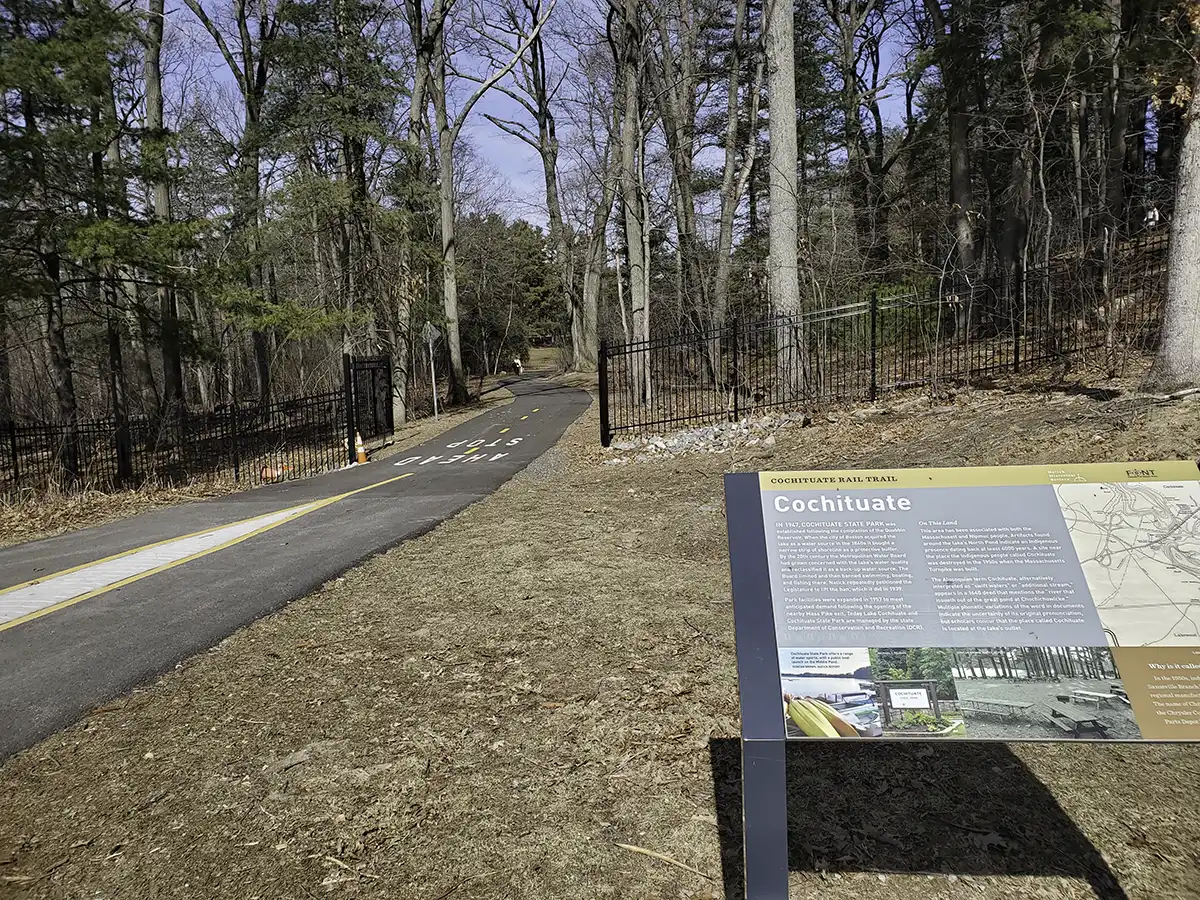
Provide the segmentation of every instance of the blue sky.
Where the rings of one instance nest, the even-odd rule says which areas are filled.
[[[540,159],[531,147],[497,128],[484,117],[488,114],[508,120],[526,121],[529,115],[519,104],[499,91],[493,90],[483,97],[474,107],[461,135],[471,143],[480,158],[503,179],[508,197],[502,212],[510,218],[522,218],[542,226],[546,223],[544,184]],[[175,71],[166,77],[175,79],[175,92],[186,104],[189,87],[200,90],[215,83],[234,94],[235,84],[214,42],[187,7],[181,4],[168,10],[168,23],[183,34],[180,59],[175,60]],[[217,4],[206,2],[205,7],[212,14],[217,10]],[[451,84],[453,113],[455,86]],[[475,87],[464,82],[463,90]]]

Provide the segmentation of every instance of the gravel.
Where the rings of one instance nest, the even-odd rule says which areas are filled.
[[[538,457],[515,477],[519,480],[545,481],[563,474],[567,468],[568,461],[565,452],[558,448],[551,448]]]

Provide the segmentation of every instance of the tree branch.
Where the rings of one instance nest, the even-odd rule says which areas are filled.
[[[525,126],[520,123],[499,118],[490,114],[485,113],[483,117],[506,133],[521,140],[535,149],[540,149],[540,141],[531,134]]]
[[[473,106],[481,99],[483,95],[511,72],[539,35],[555,6],[557,0],[550,0],[545,13],[541,18],[537,20],[530,34],[523,40],[516,53],[507,64],[482,83],[478,89],[470,96],[464,105],[450,130],[450,137],[451,143],[456,140]]]
[[[241,90],[245,92],[249,86],[244,83],[243,75],[222,34],[209,17],[197,0],[183,0],[186,4],[215,41],[227,65],[237,81]]]

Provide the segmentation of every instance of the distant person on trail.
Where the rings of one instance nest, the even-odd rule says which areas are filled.
[[[1143,222],[1143,227],[1148,230],[1155,230],[1161,223],[1161,216],[1156,206],[1151,206],[1145,214]]]
[[[512,366],[513,371],[518,375],[523,375],[523,366],[521,361],[519,357],[513,359]]]

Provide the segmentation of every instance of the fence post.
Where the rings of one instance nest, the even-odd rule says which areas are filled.
[[[231,434],[233,465],[235,483],[240,483],[240,475],[241,455],[240,438],[238,426],[238,401],[235,382],[235,386],[231,392]]]
[[[735,315],[732,320],[731,328],[732,344],[731,371],[731,379],[733,395],[732,421],[737,422],[740,418],[740,386],[739,363],[739,320]]]
[[[133,469],[132,444],[129,425],[127,417],[118,411],[114,416],[115,422],[115,441],[116,463],[117,486],[122,487],[133,481]]]
[[[394,414],[392,399],[394,390],[392,362],[390,355],[384,357],[384,379],[383,404],[387,436],[393,435],[395,431]]]
[[[355,450],[355,439],[356,429],[354,400],[353,363],[350,355],[344,354],[343,359],[344,393],[347,451],[347,463],[353,463],[357,461]]]
[[[1020,295],[1020,307],[1019,314],[1013,315],[1012,329],[1013,333],[1013,370],[1015,374],[1020,371],[1020,352],[1021,324],[1024,320],[1028,296],[1027,279],[1027,272],[1022,267],[1020,284],[1016,288]],[[1017,303],[1009,303],[1009,309],[1017,312]],[[1045,274],[1046,280],[1045,285],[1049,287],[1049,272]]]
[[[600,434],[602,447],[607,447],[611,446],[611,434],[609,420],[608,362],[608,341],[602,339],[599,350],[598,388],[600,409]]]
[[[20,477],[18,447],[15,420],[10,420],[6,422],[9,433],[9,441],[12,464],[14,486],[18,485]]]
[[[869,400],[874,403],[877,398],[877,365],[878,343],[878,292],[873,289],[870,300],[870,373]]]

